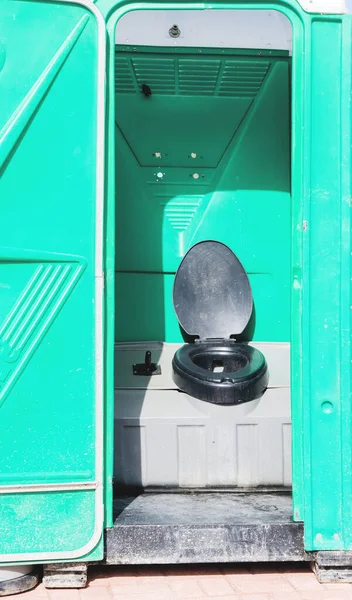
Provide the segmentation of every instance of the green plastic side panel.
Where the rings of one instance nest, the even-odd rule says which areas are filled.
[[[303,294],[303,394],[305,509],[304,513],[306,545],[308,549],[352,549],[351,454],[351,369],[350,330],[351,308],[350,288],[351,284],[351,228],[350,224],[351,196],[351,107],[350,103],[351,85],[351,17],[313,18],[309,36],[306,40],[306,103],[310,102],[309,135],[306,140],[310,168],[306,175],[309,179],[310,197],[305,208],[306,221],[303,266],[305,272]]]
[[[206,239],[216,239],[230,246],[239,257],[250,277],[255,302],[255,316],[244,335],[248,339],[271,341],[286,341],[290,339],[290,234],[291,212],[290,187],[289,58],[238,54],[230,51],[200,54],[196,52],[164,53],[159,49],[147,52],[142,48],[132,52],[122,48],[116,54],[116,270],[116,339],[121,340],[150,340],[183,341],[172,304],[173,277],[184,255],[193,244]],[[153,94],[146,98],[140,91],[143,83],[148,84]]]
[[[100,474],[96,472],[95,327],[95,256],[97,44],[98,36],[96,19],[89,11],[81,7],[52,2],[11,1],[0,2],[1,42],[4,51],[0,74],[1,97],[0,120],[0,289],[0,486],[90,484],[90,490],[17,493],[0,495],[0,555],[19,558],[24,553],[35,561],[55,553],[77,552],[82,548],[98,559],[103,557],[101,534],[101,503],[93,486]]]

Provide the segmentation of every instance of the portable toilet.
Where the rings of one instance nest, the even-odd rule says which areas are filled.
[[[352,580],[350,327],[351,319],[351,18],[343,0],[171,2],[3,0],[0,6],[0,176],[0,566],[1,594],[30,588],[36,580],[28,565],[44,565],[45,586],[84,587],[88,563],[148,564],[265,561],[312,561],[320,581]]]

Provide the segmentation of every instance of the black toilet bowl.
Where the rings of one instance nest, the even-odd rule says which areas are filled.
[[[246,344],[217,340],[183,345],[174,355],[172,364],[173,368],[173,379],[179,389],[194,397],[214,404],[225,405],[238,405],[261,397],[267,387],[269,374],[265,358],[260,351]]]

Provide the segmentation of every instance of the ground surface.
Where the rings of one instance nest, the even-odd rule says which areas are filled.
[[[246,565],[242,567],[237,565],[203,566],[191,566],[127,568],[121,567],[90,567],[89,572],[89,586],[83,590],[47,590],[41,585],[29,592],[13,597],[22,600],[199,600],[352,600],[352,584],[319,584],[307,565],[289,565],[281,564],[275,567],[271,565]]]

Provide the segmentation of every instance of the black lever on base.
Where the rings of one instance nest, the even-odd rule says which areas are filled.
[[[133,374],[140,376],[146,376],[161,375],[161,367],[155,363],[152,362],[151,356],[151,352],[148,350],[145,355],[145,362],[143,363],[133,365]]]

